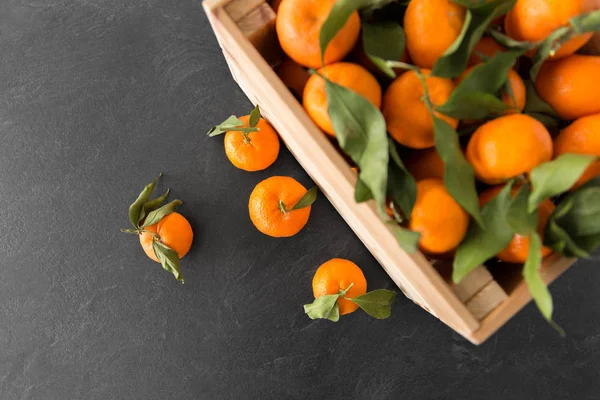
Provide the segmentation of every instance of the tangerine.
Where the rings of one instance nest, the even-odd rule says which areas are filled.
[[[155,253],[153,247],[153,234],[158,235],[157,239],[162,243],[173,250],[178,254],[179,259],[183,258],[190,250],[193,239],[193,232],[190,224],[187,219],[177,212],[173,212],[165,216],[157,223],[144,228],[144,230],[149,232],[142,232],[139,237],[140,243],[147,256],[156,262],[160,262]]]
[[[258,183],[250,195],[248,207],[251,221],[259,231],[269,236],[276,237],[289,237],[298,233],[306,224],[309,218],[311,206],[295,210],[290,210],[304,195],[307,191],[305,187],[291,177],[281,176],[273,176]]]
[[[466,157],[474,168],[477,178],[484,183],[495,184],[530,171],[538,165],[551,159],[553,150],[552,139],[549,133],[542,123],[531,117],[523,114],[511,114],[490,121],[480,126],[471,137],[467,146]]]
[[[276,31],[282,48],[287,55],[299,64],[309,68],[316,68],[321,67],[320,34],[321,28],[337,0],[285,0],[279,5],[276,20]],[[329,64],[340,61],[351,51],[358,38],[360,30],[360,19],[358,12],[353,11],[344,26],[343,26],[329,43],[324,55],[324,64]]]
[[[325,295],[338,294],[340,290],[346,290],[351,285],[350,289],[346,292],[345,297],[352,298],[360,296],[366,293],[367,287],[367,282],[361,269],[353,262],[344,259],[334,258],[321,265],[317,270],[313,278],[312,285],[314,297],[318,298]],[[340,315],[345,315],[356,311],[358,305],[349,300],[339,297],[338,302],[339,311]]]
[[[385,118],[388,130],[392,137],[399,143],[405,146],[417,149],[422,149],[431,147],[435,145],[433,121],[430,112],[423,100],[425,92],[420,79],[415,71],[407,71],[393,81],[384,94],[382,111]],[[434,106],[443,104],[447,101],[455,87],[454,83],[449,79],[431,76],[429,70],[421,70],[422,74],[426,76],[425,80],[430,99]],[[458,125],[458,120],[444,115],[436,111],[435,115],[448,123],[455,129]]]
[[[566,153],[585,154],[594,155],[600,157],[600,114],[596,114],[584,117],[575,121],[570,125],[561,131],[554,141],[554,158]],[[586,170],[575,184],[573,188],[577,188],[586,182],[600,175],[600,160],[595,160]]]

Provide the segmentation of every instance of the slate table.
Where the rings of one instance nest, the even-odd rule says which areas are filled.
[[[0,4],[0,390],[1,400],[328,399],[597,399],[600,392],[600,308],[598,259],[579,263],[553,286],[557,320],[569,334],[561,339],[530,305],[484,345],[475,348],[404,297],[397,299],[389,320],[376,321],[359,312],[334,323],[307,319],[301,305],[311,300],[310,277],[321,263],[336,256],[351,259],[362,267],[371,288],[394,288],[391,281],[324,197],[315,202],[308,226],[295,238],[278,240],[261,235],[251,225],[245,207],[254,184],[271,175],[289,175],[310,186],[311,181],[286,149],[268,171],[250,174],[233,168],[224,155],[221,138],[207,139],[206,129],[230,115],[247,113],[251,106],[232,79],[198,0],[3,0]],[[190,219],[196,235],[192,250],[182,263],[187,283],[182,286],[144,255],[135,237],[118,232],[128,225],[126,209],[143,185],[162,171],[166,174],[158,189],[172,188],[174,196],[186,202],[180,211]]]

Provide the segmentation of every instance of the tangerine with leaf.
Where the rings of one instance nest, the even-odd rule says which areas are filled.
[[[507,246],[500,252],[496,256],[499,260],[510,263],[525,263],[528,257],[530,245],[530,239],[529,235],[521,235],[516,233]],[[540,203],[538,210],[538,222],[536,230],[540,237],[543,237],[544,231],[548,221],[555,207],[551,200],[546,199]],[[494,198],[504,187],[500,185],[489,188],[479,195],[480,203],[482,207]],[[549,248],[544,246],[541,251],[543,257],[549,256],[553,251]],[[520,186],[516,186],[511,189],[511,196],[515,198]]]
[[[586,11],[585,0],[517,0],[515,6],[506,14],[505,23],[505,30],[508,36],[516,40],[521,41],[537,42],[543,40],[557,29],[568,25],[571,18],[582,14]],[[575,35],[562,44],[558,50],[550,58],[560,58],[568,56],[574,53],[586,43],[591,37],[592,33],[584,33],[586,34]],[[529,55],[534,54],[530,51]]]
[[[326,133],[331,136],[335,136],[333,125],[329,113],[327,96],[324,77],[333,82],[354,92],[370,101],[375,107],[379,108],[381,104],[381,88],[375,77],[363,67],[357,64],[345,62],[332,64],[320,69],[310,77],[305,87],[303,95],[303,104],[306,111],[316,124]]]
[[[585,116],[600,113],[600,91],[590,86],[600,77],[600,56],[580,55],[576,54],[565,58],[545,62],[540,69],[535,81],[535,88],[538,95],[555,110],[559,117],[564,120],[572,120]]]
[[[474,168],[476,177],[481,181],[488,184],[496,184],[517,176],[527,173],[540,164],[549,161],[552,157],[553,146],[550,134],[543,124],[532,117],[522,114],[513,114],[494,119],[480,126],[471,137],[467,146],[466,155],[467,160]]]
[[[276,31],[282,48],[289,57],[301,65],[310,68],[318,68],[322,66],[320,43],[320,36],[321,28],[328,17],[337,0],[284,0],[278,7],[276,22]],[[349,18],[328,44],[323,59],[325,65],[340,61],[351,51],[358,39],[360,30],[360,18],[357,11],[350,13]]]
[[[179,260],[187,254],[191,247],[193,239],[193,233],[191,225],[185,217],[174,210],[183,203],[179,200],[175,200],[163,205],[169,194],[169,190],[157,198],[151,199],[152,194],[161,174],[157,179],[145,186],[141,193],[129,209],[129,219],[134,229],[122,229],[121,232],[139,235],[140,244],[148,257],[162,265],[165,270],[172,273],[177,280],[183,283],[184,279],[181,273]]]
[[[250,195],[248,207],[251,221],[260,232],[273,237],[289,237],[295,235],[305,226],[309,219],[312,203],[316,200],[317,192],[316,186],[308,190],[293,178],[284,176],[273,176],[258,183]]]
[[[435,143],[433,120],[429,110],[423,99],[426,94],[420,78],[416,71],[411,70],[404,73],[394,80],[384,94],[382,110],[390,135],[399,143],[405,146],[416,149],[422,149],[433,147]],[[447,101],[455,87],[451,79],[430,76],[431,71],[422,68],[421,72],[424,76],[430,100],[434,106],[443,104]],[[444,115],[435,110],[434,115],[448,123],[453,128],[458,127],[458,120]]]
[[[212,128],[207,134],[211,137],[225,133],[224,143],[224,147],[226,155],[232,164],[240,169],[251,172],[263,170],[267,168],[275,162],[278,156],[280,148],[280,143],[277,134],[267,121],[261,117],[258,104],[250,114],[238,118],[232,115],[222,123]]]
[[[585,154],[594,155],[600,158],[600,113],[578,119],[562,130],[554,140],[554,157],[556,158],[566,153]],[[589,166],[578,180],[573,187],[574,190],[588,181],[600,175],[600,160],[597,159]]]
[[[466,234],[470,218],[466,212],[448,192],[442,180],[435,178],[428,178],[417,182],[417,197],[409,221],[409,229],[421,233],[419,245],[424,252],[431,254],[443,254],[453,251],[460,243]]]
[[[437,61],[455,41],[460,35],[465,19],[466,12],[464,8],[450,0],[412,0],[408,4],[404,18],[404,28],[406,35],[406,45],[410,59],[418,66],[431,69]]]
[[[312,281],[312,287],[315,301],[304,306],[305,313],[312,319],[328,319],[334,322],[338,321],[340,316],[352,313],[360,307],[369,315],[378,319],[384,319],[390,316],[392,302],[396,296],[396,292],[384,289],[375,290],[367,293],[367,281],[361,269],[354,263],[346,259],[334,258],[321,265],[317,270]]]

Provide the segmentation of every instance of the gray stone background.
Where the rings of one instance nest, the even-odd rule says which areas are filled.
[[[310,186],[310,179],[285,149],[268,171],[250,174],[231,167],[222,150],[222,138],[208,139],[205,130],[231,114],[246,114],[251,106],[232,79],[198,0],[1,0],[0,13],[0,400],[262,399],[597,399],[600,391],[600,312],[598,259],[579,263],[553,286],[557,320],[569,333],[561,339],[530,305],[484,345],[474,347],[402,296],[395,302],[391,319],[377,322],[358,312],[335,323],[308,320],[300,307],[311,300],[310,280],[317,266],[334,256],[351,259],[363,268],[371,288],[394,288],[391,281],[323,196],[317,201],[307,227],[293,239],[276,240],[257,233],[247,217],[247,199],[255,183],[271,175],[289,175]],[[182,286],[144,255],[135,238],[118,232],[128,225],[126,209],[143,185],[162,171],[166,175],[157,190],[168,188],[185,203],[180,211],[191,220],[196,236],[192,251],[182,262],[187,284]]]

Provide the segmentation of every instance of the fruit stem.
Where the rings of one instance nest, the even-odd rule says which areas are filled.
[[[279,208],[282,213],[287,213],[288,211],[285,206],[285,205],[282,200],[279,200]]]
[[[344,290],[340,289],[338,293],[340,295],[346,300],[345,295],[350,289],[354,284],[354,282],[353,282]]]

